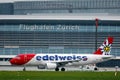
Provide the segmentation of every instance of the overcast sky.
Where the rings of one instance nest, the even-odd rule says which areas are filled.
[[[0,3],[6,3],[6,2],[14,2],[14,1],[45,1],[45,0],[0,0]],[[47,0],[48,1],[48,0]],[[50,1],[50,0],[49,0]]]
[[[0,0],[1,4],[3,2],[9,2],[18,1],[22,1],[20,0]]]
[[[0,2],[12,2],[16,0],[14,0],[0,0]],[[17,0],[15,1],[19,1],[21,0]]]

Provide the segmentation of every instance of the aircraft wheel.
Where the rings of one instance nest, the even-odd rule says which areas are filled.
[[[24,66],[23,71],[26,71],[26,68]]]
[[[65,68],[61,68],[61,71],[65,71]]]
[[[94,70],[98,70],[97,66],[96,68],[95,66]]]
[[[59,71],[59,68],[55,68],[55,71]]]

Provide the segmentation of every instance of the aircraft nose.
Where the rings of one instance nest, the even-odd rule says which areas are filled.
[[[13,66],[14,65],[16,64],[16,60],[14,58],[10,60],[10,62]]]

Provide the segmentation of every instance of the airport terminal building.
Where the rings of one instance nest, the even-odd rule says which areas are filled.
[[[96,34],[96,30],[95,19],[98,18],[97,37],[97,48],[101,45],[105,38],[109,36],[113,36],[114,38],[114,42],[112,46],[112,49],[111,54],[115,55],[116,56],[120,56],[120,21],[120,0],[44,0],[36,1],[30,0],[32,1],[17,1],[10,3],[0,3],[0,55],[16,55],[20,53],[42,53],[40,54],[48,53],[46,54],[53,53],[70,53],[68,54],[74,53],[81,54],[88,53],[92,54],[95,50]],[[101,63],[97,65],[99,66],[106,67],[110,66],[108,67],[120,66],[119,60],[115,59],[117,60],[112,60],[105,63]]]
[[[49,54],[50,53],[58,53],[56,54],[63,53],[69,53],[69,54],[73,53],[81,54],[88,53],[92,54],[95,50],[95,38],[96,33],[95,30],[96,26],[95,23],[95,19],[96,17],[91,15],[92,16],[82,15],[64,15],[66,14],[62,15],[16,15],[4,15],[0,16],[0,54],[3,55],[16,55],[20,53],[41,53],[41,54],[45,53]],[[113,36],[115,40],[114,41],[113,47],[111,53],[116,56],[120,56],[119,52],[120,50],[119,43],[120,45],[120,17],[118,16],[99,16],[101,15],[97,16],[98,20],[98,33],[97,31],[98,39],[98,46],[97,44],[98,48],[102,43],[108,36]]]

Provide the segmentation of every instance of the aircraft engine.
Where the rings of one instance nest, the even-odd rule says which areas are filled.
[[[55,63],[46,63],[46,68],[49,69],[55,69],[57,66],[57,64]]]
[[[36,66],[39,68],[37,69],[45,69],[45,66],[41,65]]]

